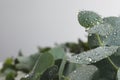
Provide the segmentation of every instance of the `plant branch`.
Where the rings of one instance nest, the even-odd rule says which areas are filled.
[[[61,64],[58,74],[59,74],[59,80],[62,80],[63,73],[66,62],[66,56],[64,56],[64,57]]]
[[[110,58],[110,57],[107,58],[109,61],[113,66],[117,71],[119,68],[120,67],[116,66]]]
[[[98,41],[100,46],[103,46],[104,45],[100,38],[98,34],[96,34]]]
[[[117,70],[120,68],[114,64],[114,62],[109,58],[111,57],[107,57],[107,58],[114,68]],[[104,46],[104,45],[101,40],[99,35],[97,33],[96,35],[100,46]]]

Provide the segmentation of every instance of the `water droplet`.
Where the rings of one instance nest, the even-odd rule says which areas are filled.
[[[25,75],[25,78],[28,78],[29,76],[29,74]]]
[[[105,38],[109,37],[107,36],[106,34]]]
[[[89,20],[87,19],[86,17],[85,21]]]
[[[98,24],[99,24],[98,20],[97,23]]]
[[[26,75],[25,74],[24,78],[28,78],[29,79],[33,77],[33,73],[31,73]]]
[[[118,33],[115,32],[112,34],[116,35]]]
[[[78,72],[76,71],[75,69],[74,73]]]
[[[88,61],[91,62],[93,60],[89,57],[85,59]]]
[[[92,36],[92,34],[87,35],[90,36]]]

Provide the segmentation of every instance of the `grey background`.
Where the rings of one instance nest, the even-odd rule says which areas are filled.
[[[84,32],[84,28],[80,26],[77,20],[77,14],[79,11],[80,10],[91,10],[96,12],[102,15],[103,16],[118,15],[118,17],[120,13],[120,9],[119,0],[0,0],[0,61],[4,60],[7,57],[14,56],[14,58],[17,54],[19,50],[23,50],[21,51],[26,55],[28,55],[37,52],[37,46],[53,46],[55,42],[60,43],[66,42],[69,41],[77,42],[77,39],[80,38],[85,41],[87,41],[85,37],[85,35],[88,35]]]

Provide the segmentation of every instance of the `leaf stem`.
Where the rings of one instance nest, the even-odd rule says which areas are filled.
[[[61,64],[58,74],[59,74],[59,80],[62,80],[62,76],[66,62],[66,56],[64,56],[64,57]]]
[[[117,71],[119,68],[120,67],[116,66],[110,58],[110,57],[107,58],[109,61],[113,66]]]
[[[97,33],[96,35],[100,46],[103,46],[104,45],[100,38],[100,37]]]
[[[108,60],[117,71],[119,68],[119,67],[115,65],[113,61],[112,61],[110,57],[107,57]],[[97,33],[96,35],[100,46],[104,46],[103,42],[101,40],[99,35]]]

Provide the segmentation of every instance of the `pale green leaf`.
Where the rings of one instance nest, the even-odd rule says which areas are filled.
[[[87,52],[83,52],[79,54],[75,55],[69,59],[68,60],[75,63],[83,64],[87,64],[94,63],[108,57],[109,56],[110,56],[116,52],[118,48],[118,46],[112,46],[108,47],[106,46],[102,46],[88,51]]]
[[[94,80],[95,76],[96,78],[98,74],[97,73],[98,70],[97,67],[96,67],[92,65],[88,65],[86,66],[82,66],[79,68],[78,68],[71,73],[69,75],[70,80]]]

